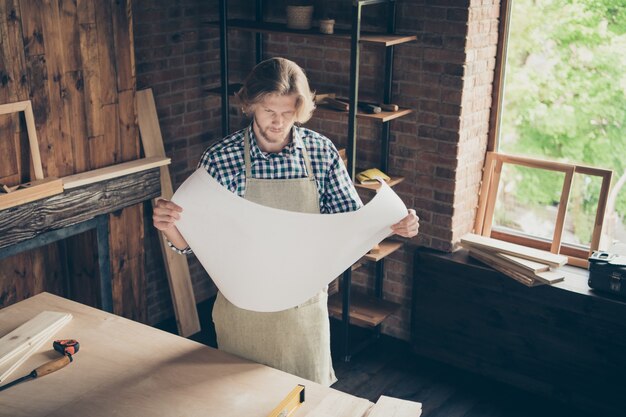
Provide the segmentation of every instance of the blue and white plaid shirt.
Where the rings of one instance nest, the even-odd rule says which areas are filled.
[[[208,148],[201,157],[198,167],[202,167],[223,186],[238,195],[243,197],[245,193],[246,178],[244,154],[244,136],[247,128],[250,138],[250,156],[252,176],[259,179],[282,179],[305,178],[307,174],[306,166],[301,149],[305,146],[310,158],[314,176],[316,180],[320,205],[320,212],[324,214],[354,211],[360,208],[363,204],[355,189],[347,171],[334,144],[327,137],[306,128],[294,126],[293,140],[280,153],[265,153],[258,147],[252,125],[232,134]],[[176,251],[182,253],[191,253],[189,249]],[[173,250],[177,249],[170,244]]]

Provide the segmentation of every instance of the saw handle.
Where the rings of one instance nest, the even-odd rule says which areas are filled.
[[[63,368],[67,365],[72,362],[72,357],[69,355],[65,355],[60,358],[50,361],[40,366],[31,372],[35,378],[44,376]]]

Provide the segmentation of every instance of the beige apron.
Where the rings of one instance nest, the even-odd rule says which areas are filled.
[[[327,291],[323,290],[311,299],[301,305],[284,311],[269,313],[249,311],[236,307],[218,292],[217,298],[213,309],[213,316],[219,349],[284,371],[327,386],[337,381],[332,365],[330,349],[330,333],[327,303]],[[298,212],[320,213],[318,192],[309,157],[304,146],[302,150],[308,174],[308,178],[290,179],[252,179],[250,159],[250,139],[246,129],[244,144],[244,152],[246,175],[245,199],[267,206]]]

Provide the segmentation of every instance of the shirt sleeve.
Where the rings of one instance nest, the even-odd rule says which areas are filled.
[[[348,212],[357,210],[363,206],[362,202],[339,155],[338,151],[333,147],[331,153],[331,165],[326,178],[324,192],[322,197],[321,212],[326,214]]]
[[[170,249],[179,254],[184,255],[192,254],[193,253],[192,249],[188,246],[186,248],[182,249],[177,248],[177,247],[166,238],[167,239],[165,239]]]

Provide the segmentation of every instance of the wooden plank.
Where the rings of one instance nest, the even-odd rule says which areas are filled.
[[[327,395],[319,404],[304,416],[307,417],[363,417],[373,404],[369,401],[361,398],[343,396],[336,392],[332,392]]]
[[[146,280],[143,268],[144,262],[144,255],[143,238],[144,234],[143,221],[143,205],[136,205],[110,215],[109,231],[110,254],[112,273],[113,309],[116,314],[145,324],[147,315],[146,294]],[[128,233],[128,230],[133,230],[133,233]]]
[[[492,227],[497,195],[503,164],[501,160],[494,160],[494,167],[489,186],[489,190],[487,194],[487,198],[483,223],[482,236],[490,236]]]
[[[572,166],[569,170],[565,172],[565,176],[560,199],[553,237],[550,252],[557,254],[560,252],[561,240],[564,227],[568,204],[575,168]]]
[[[129,91],[133,91],[135,86],[135,70],[133,37],[132,24],[132,15],[131,1],[111,1],[112,31],[114,38],[114,45],[116,69],[116,83],[118,92]]]
[[[565,276],[562,272],[557,269],[552,271],[534,271],[521,266],[516,263],[510,262],[505,258],[501,256],[501,253],[482,250],[475,247],[467,247],[470,251],[470,255],[478,259],[482,262],[510,276],[523,281],[528,281],[531,285],[536,281],[548,284],[553,284],[564,280]]]
[[[604,220],[606,209],[611,180],[613,172],[611,171],[605,171],[602,177],[602,182],[601,187],[594,225],[594,229],[593,229],[589,255],[594,251],[598,249],[602,232],[602,227]]]
[[[0,210],[4,210],[55,195],[63,193],[63,183],[61,179],[55,178],[45,178],[47,179],[33,181],[22,185],[24,187],[6,194],[0,194]]]
[[[66,112],[72,122],[70,126],[71,139],[74,159],[73,162],[74,172],[83,172],[89,169],[88,137],[87,120],[85,105],[85,97],[83,73],[80,69],[79,71],[66,72],[65,76],[66,94],[64,98]]]
[[[158,233],[162,255],[165,263],[179,334],[186,337],[196,333],[201,330],[198,316],[193,288],[191,280],[187,258],[177,254],[169,248],[162,233]],[[155,157],[165,157],[165,151],[152,91],[149,89],[136,92],[138,120],[142,143],[145,155]],[[167,166],[161,166],[161,198],[171,199],[173,192],[173,186]],[[153,205],[157,202],[155,198]]]
[[[462,244],[489,251],[496,251],[547,264],[553,267],[558,267],[564,265],[568,259],[564,256],[544,251],[494,239],[484,236],[473,234],[466,234],[461,239]]]
[[[104,124],[102,116],[102,110],[103,102],[100,92],[100,68],[98,58],[98,40],[97,31],[95,23],[85,23],[80,25],[79,32],[81,55],[83,66],[84,96],[85,104],[85,111],[87,122],[87,134],[89,138],[98,137],[104,135]],[[95,13],[94,16],[87,16],[83,18],[88,20],[90,18],[95,20]],[[92,4],[94,3],[86,0],[81,3],[88,3]],[[96,13],[91,9],[86,9],[85,13],[90,11]]]
[[[530,271],[534,273],[548,271],[550,267],[546,264],[530,260],[517,257],[512,255],[501,253],[497,253],[497,256],[502,258],[513,264],[517,265]]]
[[[377,402],[371,409],[367,417],[418,417],[421,415],[422,407],[421,403],[417,402],[399,399],[381,395]]]
[[[95,23],[96,27],[97,39],[96,45],[98,57],[98,65],[100,69],[100,96],[103,105],[107,105],[117,103],[117,73],[115,63],[115,51],[111,4],[111,0],[95,2],[95,15],[96,19]],[[104,128],[107,128],[106,123]]]
[[[4,62],[4,71],[2,84],[7,83],[0,88],[7,90],[8,94],[5,101],[19,101],[28,99],[28,83],[22,26],[22,16],[19,2],[16,0],[7,0],[0,3],[0,54],[5,58],[0,60]]]
[[[34,353],[47,343],[56,332],[71,320],[71,314],[64,314],[58,313],[62,315],[55,320],[46,322],[50,324],[44,327],[39,326],[36,331],[27,332],[25,329],[13,336],[20,340],[20,344],[2,359],[5,359],[0,366],[0,382],[4,381],[30,357]]]
[[[30,93],[32,104],[33,119],[34,128],[36,132],[39,145],[40,158],[42,169],[47,171],[47,167],[44,163],[48,158],[49,149],[53,147],[53,139],[47,123],[49,115],[50,109],[49,90],[47,81],[48,75],[45,56],[41,55],[27,57],[27,65],[29,74],[30,86]],[[31,160],[33,157],[33,149],[31,144]],[[39,179],[38,175],[35,171],[35,178]],[[40,177],[43,178],[43,172]]]
[[[65,189],[71,189],[94,183],[108,180],[130,174],[147,170],[158,167],[161,167],[170,163],[170,159],[162,157],[149,157],[113,165],[77,174],[61,178]]]
[[[71,122],[68,111],[65,107],[66,83],[64,77],[67,71],[66,60],[67,50],[71,47],[64,44],[60,26],[61,20],[58,1],[44,1],[37,10],[41,15],[43,34],[45,41],[45,59],[48,76],[47,80],[48,88],[49,109],[46,124],[49,136],[49,141],[47,145],[46,156],[43,161],[48,176],[61,177],[75,172],[73,150],[71,136]]]
[[[21,21],[23,33],[24,50],[27,57],[43,55],[45,51],[43,46],[45,46],[42,26],[41,15],[38,11],[40,5],[40,1],[34,0],[21,0],[20,3],[21,12],[23,17]]]
[[[528,272],[521,272],[499,262],[497,257],[495,257],[487,252],[479,250],[475,248],[471,248],[469,251],[470,256],[500,272],[529,287],[531,287],[542,284],[541,282],[530,276]]]
[[[480,235],[483,235],[483,228],[485,217],[488,195],[490,191],[493,171],[495,167],[494,162],[493,152],[487,152],[486,158],[484,166],[479,198],[479,201],[475,219],[475,223],[473,232]]]
[[[71,315],[65,313],[50,311],[44,311],[24,323],[14,330],[0,338],[0,365],[6,362],[18,352],[32,345],[34,337],[35,338],[49,328],[60,322],[71,319]]]
[[[119,110],[119,127],[120,151],[121,161],[129,161],[137,159],[140,155],[139,132],[137,124],[137,117],[135,101],[135,91],[133,89],[120,92],[118,98],[119,102],[118,106]],[[149,157],[157,155],[145,155]]]

